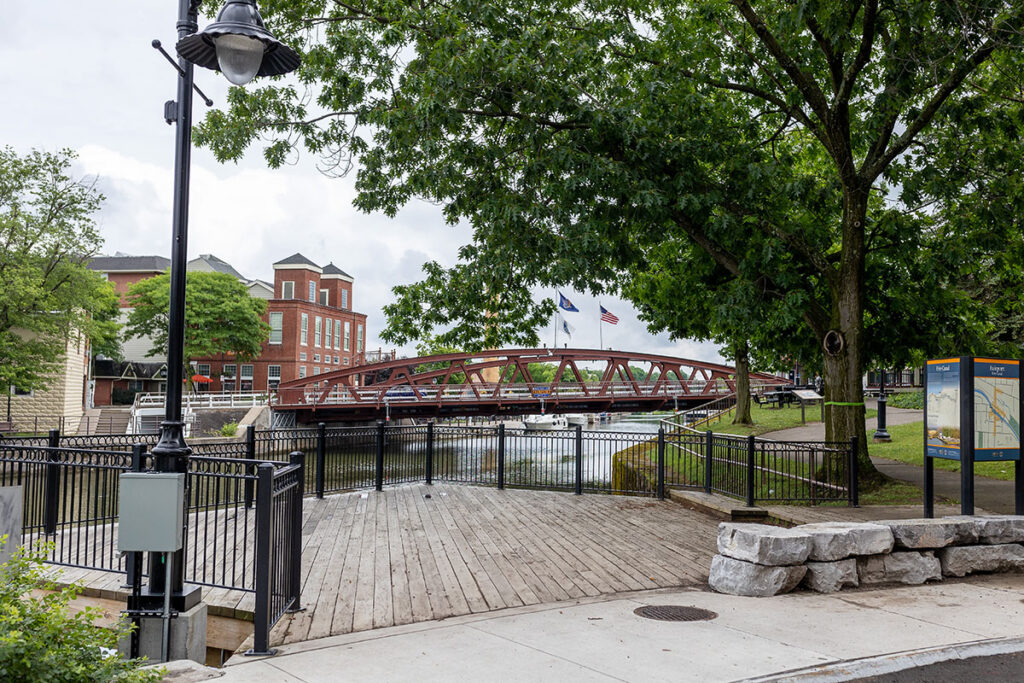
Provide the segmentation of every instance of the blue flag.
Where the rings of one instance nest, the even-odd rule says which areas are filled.
[[[571,301],[559,292],[559,301],[558,306],[563,309],[567,311],[574,312],[579,312],[579,309],[573,305]]]
[[[567,321],[559,315],[559,319],[561,323],[562,329],[569,337],[576,331],[574,327],[569,325]]]

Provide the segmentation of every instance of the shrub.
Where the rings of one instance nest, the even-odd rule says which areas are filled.
[[[233,437],[237,434],[238,428],[238,422],[230,422],[225,424],[220,428],[219,433],[222,436],[229,437]]]
[[[924,399],[922,390],[915,392],[901,392],[892,394],[887,397],[887,405],[894,408],[915,409],[922,410],[924,407]]]
[[[119,638],[130,631],[131,625],[123,620],[110,629],[92,625],[102,612],[95,608],[87,608],[73,615],[69,613],[69,604],[81,591],[78,585],[59,587],[44,578],[43,560],[49,546],[42,544],[32,549],[18,548],[7,563],[0,565],[0,680],[26,683],[96,681],[140,682],[161,680],[164,672],[159,670],[143,670],[139,668],[144,661],[123,659],[114,652]],[[52,592],[39,597],[32,596],[31,592],[38,587]],[[0,537],[0,543],[6,543],[6,537]]]

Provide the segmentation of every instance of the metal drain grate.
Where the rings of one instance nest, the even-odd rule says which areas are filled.
[[[664,621],[699,621],[715,619],[718,615],[714,612],[700,608],[688,606],[662,605],[641,606],[634,610],[634,614],[645,618]]]

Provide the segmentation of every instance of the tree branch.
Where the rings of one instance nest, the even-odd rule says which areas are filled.
[[[876,34],[877,7],[877,0],[868,0],[864,7],[864,13],[862,35],[859,49],[853,60],[844,73],[841,84],[837,91],[833,100],[833,105],[848,101],[857,77],[866,65],[870,59],[874,38]]]

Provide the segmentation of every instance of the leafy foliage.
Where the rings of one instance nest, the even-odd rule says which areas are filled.
[[[513,342],[550,314],[550,304],[529,302],[530,286],[569,285],[596,293],[622,290],[635,272],[672,273],[658,247],[670,241],[691,267],[690,249],[738,281],[735,285],[696,278],[694,295],[684,294],[681,309],[710,290],[769,320],[766,352],[777,357],[818,346],[831,329],[845,341],[841,351],[821,359],[828,401],[828,439],[864,438],[861,374],[869,360],[901,362],[947,344],[984,344],[988,310],[957,289],[964,265],[954,259],[989,240],[960,241],[964,228],[951,211],[934,211],[936,198],[983,215],[982,203],[966,202],[961,189],[990,164],[1019,155],[1011,137],[1018,125],[990,126],[978,112],[1020,72],[1024,4],[1003,0],[879,0],[754,3],[747,0],[586,0],[395,3],[390,0],[282,0],[265,9],[276,30],[306,55],[297,87],[271,84],[251,91],[232,90],[229,112],[212,112],[195,137],[222,159],[237,159],[248,145],[267,135],[266,160],[278,166],[302,145],[337,172],[359,158],[357,206],[393,215],[414,195],[443,204],[447,219],[471,223],[475,237],[453,269],[431,266],[424,281],[396,290],[398,300],[388,311],[394,341],[452,324],[452,343]],[[955,164],[954,142],[964,146],[959,158],[973,159],[979,143],[999,147],[984,164]],[[972,111],[979,137],[960,135],[958,115]],[[813,335],[812,344],[791,343],[793,326]],[[651,311],[650,323],[668,328],[669,313]],[[931,144],[950,152],[935,158],[917,147]],[[862,473],[874,471],[862,449]],[[493,321],[483,312],[508,307]],[[984,234],[983,221],[974,222],[974,235]],[[761,299],[739,295],[754,288]],[[709,325],[709,335],[730,331]]]
[[[267,309],[266,301],[251,296],[244,285],[230,274],[214,272],[189,272],[186,276],[186,294],[184,356],[186,364],[193,358],[204,357],[220,354],[232,354],[240,361],[252,360],[260,354],[263,343],[269,339],[270,326],[261,319]],[[163,275],[139,281],[130,287],[127,297],[134,307],[129,316],[125,332],[130,337],[150,336],[155,344],[148,356],[167,355],[168,316],[170,293],[170,274]]]
[[[10,147],[0,149],[0,286],[0,386],[13,385],[25,390],[44,387],[62,360],[68,339],[81,333],[91,340],[95,350],[116,357],[118,298],[111,284],[86,267],[88,260],[99,251],[101,239],[92,217],[104,199],[89,182],[70,178],[69,171],[74,155],[69,149],[54,153],[35,150],[21,157]]]
[[[59,587],[44,578],[43,561],[46,555],[46,546],[41,546],[32,551],[23,547],[16,550],[8,562],[0,566],[0,679],[28,683],[78,683],[84,681],[144,682],[161,680],[164,674],[158,670],[139,670],[140,660],[127,660],[103,650],[116,648],[118,639],[130,631],[129,622],[118,622],[112,630],[92,625],[102,613],[96,608],[86,608],[71,615],[69,603],[76,598],[81,589],[78,585]],[[41,596],[33,595],[33,591],[39,587],[48,592]],[[6,537],[1,537],[0,543],[6,542]]]

